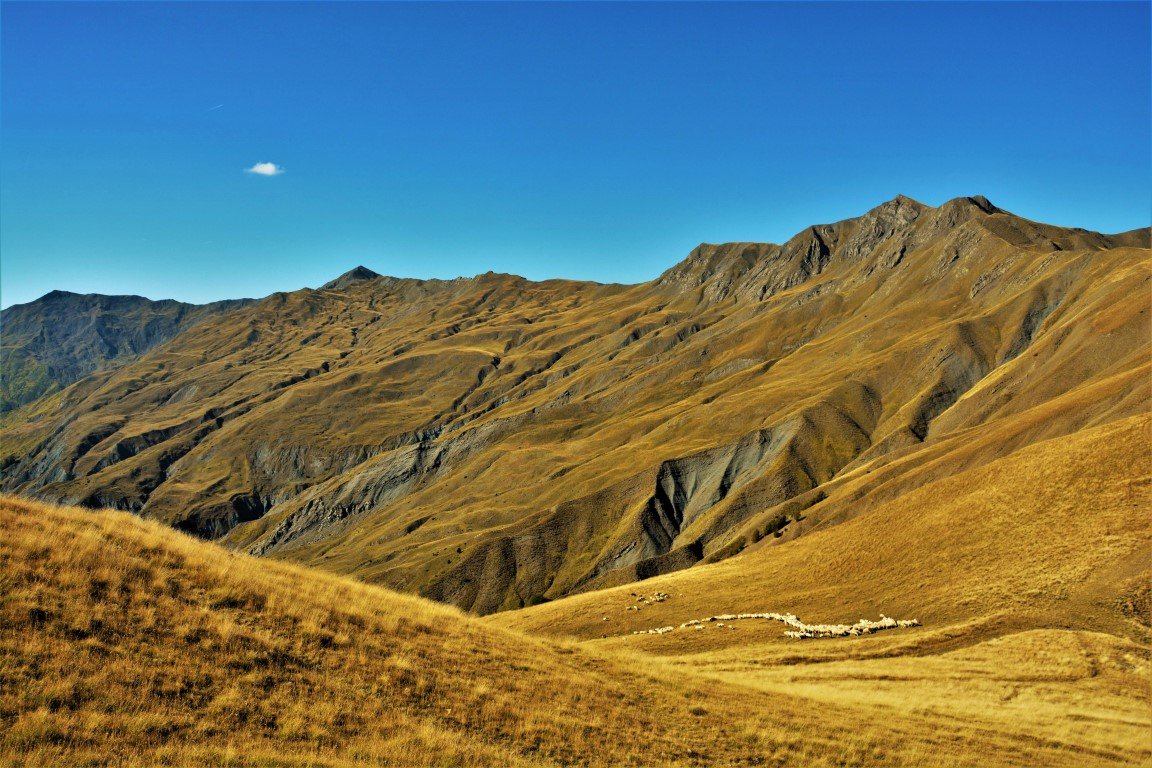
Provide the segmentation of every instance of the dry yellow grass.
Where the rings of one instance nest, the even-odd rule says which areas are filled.
[[[954,753],[977,761],[982,739],[994,734],[1063,745],[1085,764],[1147,764],[1152,758],[1152,711],[1150,707],[1152,612],[1149,597],[1152,562],[1148,514],[1152,461],[1148,416],[1121,420],[1023,448],[1005,458],[927,484],[836,527],[710,565],[619,588],[575,596],[537,607],[488,617],[486,622],[527,631],[584,638],[589,645],[648,661],[661,657],[674,674],[702,674],[754,690],[777,692],[856,710],[860,717],[966,724],[985,735]],[[844,640],[796,642],[785,638],[777,622],[744,621],[655,635],[631,635],[637,629],[673,625],[716,613],[792,611],[808,621],[849,621],[881,613],[921,619],[921,627]],[[670,598],[634,609],[634,592],[670,594]],[[1003,433],[968,436],[978,452],[980,439],[1003,439]]]
[[[706,666],[719,678],[758,689],[803,696],[818,702],[885,712],[898,719],[918,715],[960,720],[993,732],[1009,732],[1068,745],[1082,752],[1085,764],[1111,759],[1119,762],[1148,760],[1151,723],[1149,712],[1149,647],[1103,633],[1062,630],[1035,630],[1015,633],[939,655],[845,661],[797,666],[715,662]]]
[[[449,608],[310,570],[238,555],[122,513],[80,511],[3,498],[0,502],[0,670],[0,761],[21,766],[135,765],[201,766],[504,765],[1082,765],[1086,757],[1101,764],[1123,764],[1133,754],[1120,747],[1089,750],[1057,734],[999,732],[936,711],[890,712],[816,701],[810,691],[775,690],[770,679],[723,681],[721,673],[627,652],[590,650],[568,642],[535,639],[487,625]]]
[[[1027,446],[1001,459],[925,483],[922,487],[896,496],[839,525],[821,528],[783,545],[763,547],[711,565],[689,569],[631,585],[574,596],[540,606],[488,617],[488,622],[525,631],[592,639],[719,614],[758,611],[793,612],[808,622],[835,622],[884,613],[901,618],[919,618],[926,626],[825,647],[842,648],[931,632],[946,625],[976,622],[1033,627],[1067,627],[1149,639],[1147,625],[1125,617],[1117,607],[1138,578],[1146,578],[1150,570],[1148,513],[1152,483],[1151,418],[1140,415]],[[1013,428],[1010,423],[965,435],[966,445],[948,452],[955,459],[989,441],[1003,441]],[[625,610],[635,590],[669,592],[673,599],[633,612]],[[676,633],[635,640],[654,650],[684,647]],[[779,636],[780,624],[763,630]]]

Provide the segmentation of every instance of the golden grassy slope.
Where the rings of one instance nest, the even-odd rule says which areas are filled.
[[[492,627],[447,608],[310,570],[234,554],[125,514],[59,508],[0,498],[0,675],[0,760],[13,765],[249,765],[272,766],[431,765],[1035,765],[1122,764],[1138,753],[1123,744],[1085,746],[1071,735],[1000,731],[941,712],[909,710],[896,719],[886,709],[813,703],[812,687],[842,684],[825,676],[791,690],[777,678],[724,680],[652,657],[588,650],[567,642],[541,640]]]
[[[898,720],[916,716],[964,722],[987,733],[1009,734],[1080,751],[1083,764],[1147,765],[1152,758],[1152,535],[1147,514],[1152,502],[1152,417],[1142,416],[1116,421],[1023,448],[1007,457],[926,483],[837,525],[786,543],[628,586],[565,598],[542,606],[486,617],[488,623],[536,633],[584,638],[591,646],[668,660],[675,668],[758,690],[779,692]],[[673,625],[718,614],[762,611],[794,612],[806,621],[849,621],[882,613],[901,618],[919,617],[924,626],[856,638],[799,643],[785,638],[778,622],[741,621],[656,635],[631,635],[634,630]],[[982,440],[1010,440],[1010,429],[968,436],[968,451],[980,452]],[[662,602],[638,603],[634,595],[658,592],[672,595]]]
[[[693,705],[731,712],[726,696],[694,692],[691,685],[666,685],[570,647],[486,628],[450,609],[317,573],[228,553],[120,513],[94,513],[4,500],[0,509],[4,546],[0,553],[4,582],[2,744],[6,758],[33,764],[101,764],[123,759],[171,764],[340,765],[532,765],[586,763],[694,762],[690,753],[710,751],[728,758],[751,752],[720,716],[697,718],[686,711]]]
[[[1008,456],[955,474],[936,476],[915,490],[900,494],[839,525],[819,528],[786,544],[758,548],[721,562],[650,579],[639,584],[573,596],[534,608],[488,617],[490,622],[522,630],[591,639],[723,613],[758,611],[792,612],[809,622],[835,621],[883,613],[900,618],[920,618],[924,627],[837,644],[811,643],[805,649],[843,649],[937,634],[950,625],[970,626],[959,634],[970,635],[983,625],[1029,628],[1063,627],[1107,632],[1148,642],[1148,628],[1121,613],[1119,603],[1150,573],[1148,512],[1152,479],[1152,418],[1146,415],[1119,420],[1021,448]],[[674,633],[657,637],[627,637],[627,643],[662,652],[691,652],[695,635]],[[624,610],[635,590],[669,592],[673,599],[632,612]],[[984,442],[1004,440],[1011,432],[1004,429],[967,436],[969,451],[978,452]],[[765,629],[766,654],[781,648],[780,626]],[[732,633],[732,643],[748,644]]]

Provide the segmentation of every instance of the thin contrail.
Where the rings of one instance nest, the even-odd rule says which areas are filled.
[[[218,109],[224,106],[224,104],[218,104],[205,111],[213,111]]]

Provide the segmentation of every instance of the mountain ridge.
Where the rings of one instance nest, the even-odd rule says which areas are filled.
[[[343,288],[279,293],[193,329],[128,367],[91,376],[6,424],[3,489],[71,503],[129,509],[252,552],[311,563],[485,613],[727,558],[760,541],[785,542],[860,513],[883,497],[882,486],[844,483],[862,470],[910,492],[923,483],[909,455],[925,455],[953,434],[986,428],[1094,382],[1097,371],[1126,376],[1124,388],[1096,388],[1100,399],[1021,428],[1017,442],[986,450],[980,462],[1049,434],[1070,434],[1096,419],[1128,416],[1148,401],[1138,377],[1149,342],[1141,321],[1148,255],[1130,240],[1029,222],[977,198],[959,198],[934,208],[900,196],[848,221],[806,228],[783,244],[705,244],[653,281],[628,286],[486,274],[442,282],[379,277],[351,281]],[[955,451],[939,460],[958,467],[971,460]]]

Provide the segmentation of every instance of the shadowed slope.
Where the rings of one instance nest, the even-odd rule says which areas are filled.
[[[251,300],[243,299],[195,305],[170,300],[153,301],[137,296],[80,295],[62,291],[54,291],[33,302],[12,306],[0,312],[0,414],[63,388],[82,377],[101,368],[114,367],[159,345],[206,318],[244,306]]]
[[[785,244],[705,245],[651,284],[611,286],[488,275],[451,281],[413,281],[354,274],[334,289],[279,294],[195,329],[123,370],[94,375],[6,420],[3,487],[72,503],[129,509],[250,551],[311,563],[485,613],[671,571],[727,556],[764,538],[786,541],[936,479],[994,460],[1027,444],[1147,410],[1147,230],[1114,237],[1028,222],[977,198],[959,198],[936,209],[900,197],[856,219],[809,228]],[[1011,440],[985,442],[979,452],[961,451],[967,431],[1012,421]],[[1044,418],[1017,418],[1073,393],[1081,394],[1074,407],[1053,407]]]

